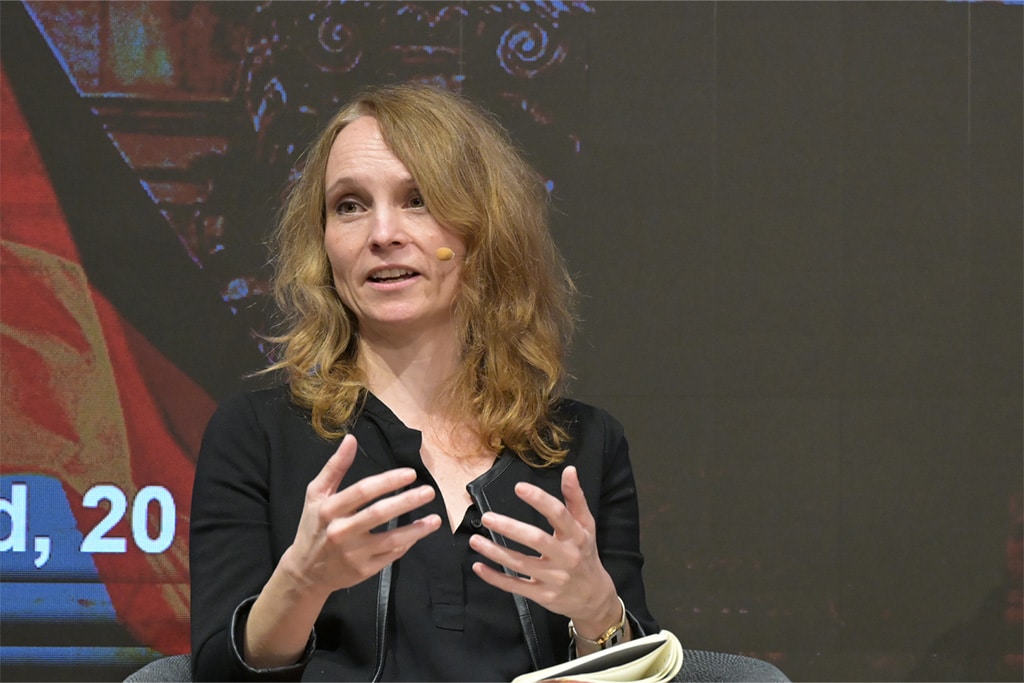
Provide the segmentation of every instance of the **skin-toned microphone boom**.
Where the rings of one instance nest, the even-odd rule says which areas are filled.
[[[436,255],[439,260],[444,261],[449,261],[453,259],[455,255],[451,249],[447,247],[441,247],[436,250]]]

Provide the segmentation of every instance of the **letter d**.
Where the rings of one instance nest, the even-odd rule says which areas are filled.
[[[0,553],[9,551],[26,552],[27,514],[27,484],[11,484],[11,500],[0,497],[0,515],[6,514],[10,518],[11,526],[10,533],[4,538],[0,538]]]

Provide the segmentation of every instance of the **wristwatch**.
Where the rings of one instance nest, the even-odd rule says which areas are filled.
[[[571,639],[575,642],[582,642],[601,650],[611,647],[621,642],[625,633],[626,611],[622,598],[617,596],[622,610],[622,615],[618,623],[607,630],[595,640],[592,640],[581,636],[576,632],[572,619],[569,623],[569,634]]]

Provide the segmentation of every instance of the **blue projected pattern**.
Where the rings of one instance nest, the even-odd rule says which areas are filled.
[[[134,645],[104,646],[67,642],[77,637],[85,643],[96,629],[118,630],[117,614],[90,554],[80,551],[83,539],[60,481],[53,478],[36,475],[2,475],[0,479],[0,576],[0,619],[5,625],[4,643],[0,645],[0,659],[5,666],[34,665],[81,667],[101,667],[115,661],[130,665],[140,665],[158,655],[153,649]],[[48,634],[44,645],[22,645],[18,634],[39,629]]]

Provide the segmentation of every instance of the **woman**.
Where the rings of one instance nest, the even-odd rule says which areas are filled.
[[[491,117],[462,98],[427,86],[407,85],[368,90],[336,115],[307,154],[303,173],[292,190],[276,233],[275,295],[286,320],[279,361],[269,369],[285,371],[287,385],[238,397],[221,405],[209,424],[197,464],[191,527],[193,665],[196,679],[502,680],[658,630],[644,602],[635,486],[621,426],[603,411],[561,397],[573,286],[548,231],[544,186]]]

